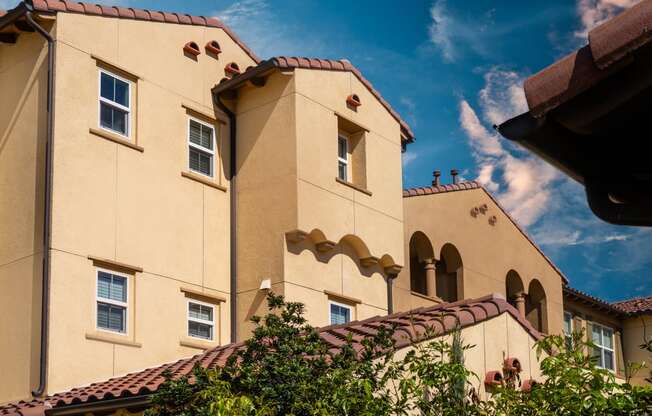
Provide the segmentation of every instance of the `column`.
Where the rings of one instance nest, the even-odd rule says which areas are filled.
[[[433,297],[437,297],[436,290],[436,278],[435,263],[434,259],[430,258],[428,259],[424,259],[423,263],[425,272],[426,284],[426,292],[427,296]]]
[[[517,309],[520,315],[524,318],[526,317],[525,302],[525,294],[522,292],[518,292],[514,297],[514,302]]]

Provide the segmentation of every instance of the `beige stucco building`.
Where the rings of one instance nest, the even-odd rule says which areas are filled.
[[[496,359],[517,351],[533,379],[540,373],[531,351],[539,332],[562,333],[565,277],[487,192],[473,181],[402,190],[401,151],[415,139],[408,125],[349,61],[279,57],[262,61],[217,19],[171,13],[66,2],[33,0],[0,15],[0,269],[0,367],[5,375],[0,382],[0,403],[58,392],[205,352],[248,337],[251,316],[265,312],[265,295],[269,289],[306,304],[306,316],[315,327],[348,323],[422,307],[439,308],[461,316],[478,298],[510,304],[494,315],[470,323],[465,333],[483,347],[483,356],[472,354],[466,359],[479,375],[494,368]],[[487,324],[495,337],[485,337]],[[624,357],[637,354],[624,348]]]

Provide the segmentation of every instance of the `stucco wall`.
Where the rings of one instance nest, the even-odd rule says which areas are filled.
[[[44,206],[44,167],[47,112],[45,108],[47,93],[47,45],[43,38],[37,34],[21,33],[16,44],[0,44],[0,119],[0,333],[4,334],[0,345],[0,365],[3,375],[0,385],[0,403],[29,397],[30,391],[38,385],[40,328],[42,237]],[[51,23],[42,23],[49,27]]]
[[[57,37],[55,147],[54,166],[52,308],[48,393],[54,392],[199,352],[207,344],[199,342],[193,348],[179,345],[186,333],[186,298],[180,289],[185,287],[226,299],[218,305],[217,334],[212,345],[229,343],[229,202],[228,163],[228,129],[222,121],[224,116],[214,112],[210,93],[211,87],[224,77],[224,65],[234,60],[243,69],[253,62],[221,29],[60,13],[57,17],[60,30]],[[88,255],[132,265],[143,270],[130,277],[130,324],[126,336],[95,338],[95,267]],[[131,143],[141,147],[141,151],[90,133],[89,129],[98,128],[98,67],[109,69],[132,80],[133,117]],[[188,171],[187,127],[189,114],[215,126],[217,134],[216,174],[212,186],[181,176]],[[203,51],[196,60],[184,55],[182,48],[187,41],[195,41]],[[219,42],[223,51],[217,59],[204,53],[203,45],[214,39]],[[186,110],[182,104],[195,108],[198,112]]]
[[[515,270],[520,276],[526,293],[531,282],[536,279],[541,283],[546,295],[548,329],[549,333],[560,333],[562,328],[562,278],[546,260],[518,230],[482,189],[468,190],[404,198],[405,224],[405,256],[409,259],[409,242],[412,235],[419,230],[430,239],[436,259],[439,259],[442,246],[447,243],[454,245],[460,254],[463,265],[463,298],[479,297],[491,293],[500,293],[506,296],[506,275],[511,270]],[[398,278],[395,285],[395,302],[397,310],[406,310],[415,306],[416,301],[410,293],[410,266],[408,260]],[[488,207],[486,214],[471,215],[471,210],[484,204]],[[497,222],[492,226],[488,221],[491,216],[496,216]]]
[[[652,339],[652,316],[648,315],[635,317],[625,320],[623,327],[623,348],[625,359],[632,362],[645,362],[647,367],[641,370],[632,378],[631,383],[637,385],[650,384],[645,381],[646,378],[652,378],[652,353],[638,347],[646,341]]]

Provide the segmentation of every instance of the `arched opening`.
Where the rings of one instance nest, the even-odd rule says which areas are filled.
[[[462,280],[463,265],[460,253],[453,244],[447,243],[441,249],[440,259],[436,264],[436,292],[438,297],[447,302],[453,302],[459,300],[462,295]]]
[[[411,291],[430,296],[436,296],[434,282],[435,278],[434,273],[434,251],[431,242],[423,232],[417,231],[411,236],[409,244],[410,276],[410,283]],[[429,277],[431,281],[430,285],[428,282]]]
[[[546,294],[541,284],[537,279],[533,279],[529,284],[525,310],[527,320],[539,331],[542,332],[547,333]]]
[[[523,283],[521,278],[519,274],[514,270],[510,270],[506,276],[506,298],[510,304],[516,308],[523,317],[525,317],[525,293]]]

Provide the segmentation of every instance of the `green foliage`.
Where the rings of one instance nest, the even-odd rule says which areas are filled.
[[[316,329],[306,323],[303,304],[284,301],[282,297],[269,293],[268,301],[270,311],[264,318],[254,317],[256,327],[251,338],[230,358],[224,368],[206,370],[196,366],[191,376],[174,380],[171,376],[153,397],[153,406],[146,412],[146,416],[244,416],[407,415],[412,414],[445,416],[460,415],[587,415],[652,415],[652,390],[616,383],[613,373],[596,367],[588,353],[593,346],[578,333],[569,346],[562,336],[549,336],[537,344],[543,378],[528,394],[512,386],[497,388],[487,401],[479,401],[475,388],[481,381],[463,365],[465,352],[474,347],[463,343],[460,330],[454,332],[450,343],[432,333],[426,334],[432,341],[418,343],[397,353],[393,339],[394,327],[382,327],[376,336],[365,338],[357,351],[350,337],[335,353],[322,341]]]

